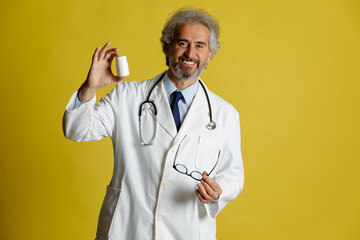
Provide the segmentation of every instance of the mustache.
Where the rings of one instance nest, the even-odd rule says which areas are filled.
[[[186,61],[198,63],[201,61],[198,59],[197,59],[186,57],[181,56],[177,59],[182,61]]]

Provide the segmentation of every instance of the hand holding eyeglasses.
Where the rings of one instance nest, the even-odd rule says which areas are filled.
[[[222,191],[221,187],[217,184],[215,180],[208,176],[208,175],[204,170],[203,174],[203,178],[198,185],[198,189],[195,190],[195,192],[200,201],[204,203],[210,203],[217,199],[218,199],[222,192]]]

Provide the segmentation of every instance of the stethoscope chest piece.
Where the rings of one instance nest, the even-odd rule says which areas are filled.
[[[216,123],[214,121],[210,121],[206,126],[206,128],[210,130],[214,130],[216,127]]]

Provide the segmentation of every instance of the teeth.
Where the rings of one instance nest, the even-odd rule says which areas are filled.
[[[186,64],[187,64],[191,65],[195,63],[195,62],[186,61],[182,61]]]

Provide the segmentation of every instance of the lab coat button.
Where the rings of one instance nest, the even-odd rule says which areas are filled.
[[[158,216],[157,219],[158,221],[162,221],[163,220],[163,216]]]
[[[168,181],[164,181],[163,184],[164,187],[166,187],[170,184],[169,183]]]

